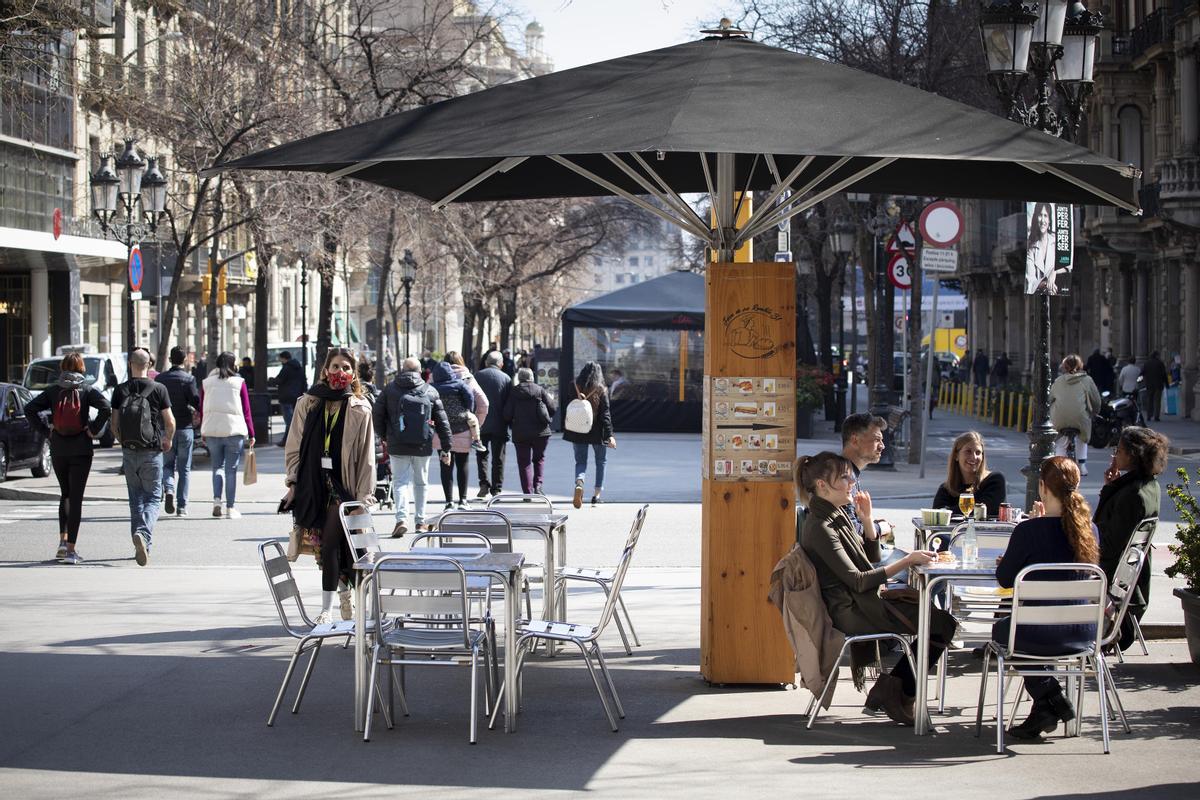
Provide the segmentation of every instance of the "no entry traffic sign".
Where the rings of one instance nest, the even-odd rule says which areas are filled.
[[[963,232],[963,223],[961,213],[955,204],[947,201],[938,201],[927,206],[922,212],[919,219],[919,227],[925,245],[937,248],[950,247],[959,241]]]
[[[901,253],[896,253],[890,258],[888,266],[888,278],[895,288],[904,291],[910,290],[912,287],[911,267],[907,258]]]

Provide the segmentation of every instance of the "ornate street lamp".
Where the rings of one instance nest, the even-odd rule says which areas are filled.
[[[159,218],[166,212],[167,179],[157,165],[157,159],[151,158],[148,164],[137,151],[135,139],[126,139],[124,149],[113,166],[111,154],[102,155],[99,169],[90,177],[93,212],[104,235],[124,244],[131,257],[134,246],[156,233]],[[128,355],[137,344],[132,291],[127,281],[125,311],[125,350]]]
[[[405,321],[405,358],[413,353],[410,348],[411,316],[411,290],[415,280],[417,268],[417,262],[410,249],[405,249],[403,257],[400,263],[400,269],[401,281],[404,291]]]
[[[845,338],[845,274],[850,255],[854,250],[855,226],[850,221],[839,216],[834,222],[828,234],[830,249],[841,262],[841,270],[843,277],[843,284],[839,299],[839,380],[835,385],[836,400],[835,432],[841,432],[843,421],[846,415],[845,407],[847,384]]]
[[[301,315],[301,365],[307,380],[308,372],[308,353],[307,314],[308,258],[312,250],[312,242],[307,239],[301,239],[296,246],[300,255]]]
[[[1041,6],[1026,6],[1018,0],[998,0],[981,11],[980,31],[989,70],[988,78],[1000,99],[1006,116],[1022,124],[1070,141],[1074,139],[1092,83],[1092,71],[1097,37],[1104,24],[1100,15],[1091,13],[1077,0],[1068,7],[1068,0],[1042,0]],[[1030,461],[1026,474],[1026,508],[1036,501],[1041,462],[1051,455],[1056,432],[1049,419],[1049,396],[1052,377],[1049,348],[1050,334],[1050,302],[1048,293],[1036,296],[1038,312],[1037,357],[1034,374],[1034,423],[1030,431]],[[1033,75],[1035,99],[1028,103],[1021,92],[1029,75]],[[1050,101],[1052,85],[1061,97],[1060,110],[1056,112]]]

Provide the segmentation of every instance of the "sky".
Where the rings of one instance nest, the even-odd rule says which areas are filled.
[[[536,19],[545,29],[545,49],[554,62],[555,69],[560,70],[630,54],[651,50],[700,38],[700,27],[715,27],[721,16],[733,14],[741,6],[737,0],[509,0],[524,22]]]

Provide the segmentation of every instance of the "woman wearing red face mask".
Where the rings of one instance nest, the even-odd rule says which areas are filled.
[[[343,533],[338,515],[338,504],[356,500],[369,505],[374,503],[374,437],[370,402],[365,399],[356,372],[354,354],[346,348],[329,348],[319,381],[297,401],[285,448],[286,482],[289,488],[284,504],[291,508],[296,526],[319,536],[320,544],[318,558],[322,571],[322,609],[317,624],[332,622],[335,592],[340,595],[340,617],[345,620],[352,619],[351,592],[353,558]]]

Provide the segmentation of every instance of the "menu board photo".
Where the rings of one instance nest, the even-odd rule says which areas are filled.
[[[706,434],[703,441],[705,478],[736,481],[752,480],[756,481],[791,480],[795,455],[794,406],[794,381],[789,378],[759,377],[711,377],[705,387],[704,406]]]

